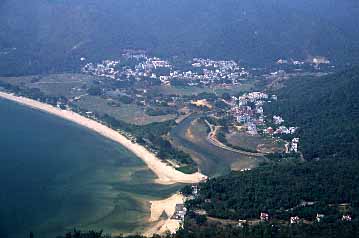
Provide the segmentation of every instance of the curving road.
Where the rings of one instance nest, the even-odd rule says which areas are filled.
[[[226,145],[219,141],[218,140],[216,137],[216,132],[219,127],[211,125],[206,119],[205,122],[208,126],[210,129],[210,131],[207,137],[207,140],[213,145],[221,148],[226,150],[242,154],[250,156],[263,156],[266,154],[258,152],[257,153],[249,152],[233,148]]]

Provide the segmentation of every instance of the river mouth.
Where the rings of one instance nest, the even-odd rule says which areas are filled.
[[[252,167],[256,166],[265,159],[261,157],[254,157],[226,150],[215,146],[208,141],[207,138],[209,132],[207,126],[201,118],[206,115],[196,113],[189,116],[178,124],[176,127],[171,130],[170,134],[172,142],[175,146],[190,154],[198,165],[202,173],[212,177],[226,174],[233,170],[240,170],[244,168]]]
[[[149,206],[148,201],[166,198],[178,190],[181,185],[158,185],[153,183],[155,176],[142,161],[118,144],[102,137],[78,125],[39,111],[33,110],[9,101],[0,100],[0,164],[0,182],[2,189],[0,196],[0,237],[7,238],[27,237],[31,230],[39,237],[54,237],[74,228],[83,229],[102,229],[108,233],[134,233],[143,231],[148,224],[149,212]]]

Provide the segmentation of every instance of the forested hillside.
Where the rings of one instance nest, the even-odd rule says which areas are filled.
[[[200,186],[201,190],[200,197],[192,202],[193,207],[205,209],[210,216],[228,219],[258,219],[261,212],[265,212],[269,213],[272,219],[288,220],[292,216],[297,216],[313,221],[317,213],[322,213],[327,215],[333,221],[340,219],[342,214],[336,205],[343,204],[350,204],[350,213],[357,217],[359,214],[359,187],[352,181],[358,181],[359,161],[353,160],[334,160],[329,163],[325,161],[309,162],[301,164],[296,164],[290,163],[271,166],[263,166],[248,172],[233,173],[227,176],[212,179]],[[314,202],[309,206],[302,206],[305,202]]]
[[[335,63],[345,64],[357,60],[359,55],[359,17],[359,2],[355,1],[304,0],[300,1],[276,0],[189,0],[175,1],[153,0],[59,0],[1,0],[0,5],[0,74],[8,75],[71,70],[78,70],[80,56],[93,61],[106,58],[117,57],[123,48],[138,48],[147,50],[157,55],[168,56],[226,58],[237,59],[252,64],[261,65],[282,58],[306,59],[318,55],[326,56]]]
[[[266,110],[273,114],[281,115],[289,124],[299,126],[298,135],[300,138],[300,149],[303,153],[305,158],[310,160],[315,158],[326,159],[330,158],[345,159],[359,159],[359,68],[354,68],[339,73],[319,78],[299,78],[292,80],[286,82],[285,87],[274,93],[278,94],[278,101],[267,105]]]
[[[353,68],[345,71],[323,77],[300,78],[287,81],[282,89],[272,92],[278,95],[278,101],[267,105],[264,111],[269,111],[273,115],[281,115],[289,125],[295,125],[301,127],[297,134],[300,138],[301,150],[308,161],[284,160],[261,166],[250,171],[236,172],[226,176],[211,179],[205,183],[200,185],[200,193],[196,198],[187,203],[190,211],[185,224],[185,229],[179,233],[180,237],[208,237],[214,234],[219,237],[357,237],[359,229],[359,190],[355,181],[358,181],[359,159],[359,68]],[[259,222],[259,217],[262,212],[269,214],[269,222]],[[239,228],[237,223],[238,219],[246,219],[249,225]],[[298,224],[290,224],[290,217],[298,217]],[[350,215],[351,221],[343,221],[343,215]],[[317,214],[323,214],[323,219],[317,220]]]

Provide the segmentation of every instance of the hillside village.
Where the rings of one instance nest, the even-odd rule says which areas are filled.
[[[117,80],[128,80],[132,79],[138,81],[146,79],[158,81],[163,85],[179,85],[177,84],[192,86],[213,86],[214,84],[231,85],[239,84],[240,81],[246,80],[250,73],[243,67],[241,67],[239,63],[232,60],[228,61],[224,60],[219,61],[209,59],[193,58],[192,60],[179,64],[173,64],[166,60],[156,57],[150,57],[142,52],[134,52],[130,51],[123,54],[120,60],[105,60],[100,63],[88,63],[83,66],[82,72],[85,73],[107,78]]]
[[[123,54],[117,59],[109,60],[105,60],[96,63],[92,62],[87,62],[86,58],[82,57],[83,66],[81,70],[84,73],[120,81],[133,80],[139,81],[144,80],[150,80],[157,81],[163,85],[200,86],[211,87],[215,85],[237,85],[251,77],[268,74],[268,76],[281,76],[291,72],[303,72],[310,71],[319,72],[322,70],[326,71],[330,68],[335,68],[327,58],[320,56],[311,58],[306,60],[284,59],[280,59],[275,62],[269,70],[264,68],[254,68],[237,61],[231,60],[220,60],[200,58],[194,58],[190,60],[164,59],[154,56],[150,56],[143,50],[125,50]]]

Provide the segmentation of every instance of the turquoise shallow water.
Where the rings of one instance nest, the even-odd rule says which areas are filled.
[[[144,163],[119,145],[75,124],[42,112],[27,108],[5,100],[0,100],[0,229],[0,237],[7,238],[27,237],[28,232],[33,230],[38,237],[52,237],[75,227],[85,229],[103,229],[107,232],[137,232],[144,228],[148,215],[147,200],[164,198],[177,190],[178,186],[162,186],[152,184],[153,174],[145,167]]]

